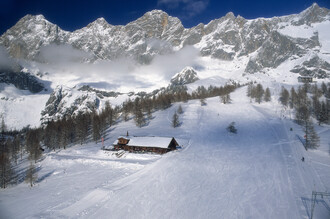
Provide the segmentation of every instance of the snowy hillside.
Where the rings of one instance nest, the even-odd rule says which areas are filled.
[[[329,122],[330,72],[330,10],[314,4],[300,13],[281,17],[248,19],[229,13],[224,17],[190,28],[183,27],[180,20],[160,10],[155,10],[145,13],[142,17],[123,26],[115,26],[100,18],[81,29],[72,32],[66,31],[48,21],[41,15],[26,15],[0,37],[0,115],[1,127],[8,130],[41,127],[14,138],[15,131],[1,136],[0,160],[12,164],[17,178],[9,179],[9,188],[0,189],[0,218],[214,218],[311,218],[312,191],[330,192],[330,129]],[[128,132],[133,136],[175,137],[180,145],[179,149],[163,155],[120,152],[102,149],[101,138],[105,132],[105,148],[111,148],[114,140]],[[313,123],[320,140],[320,147],[306,151],[302,143],[304,134],[302,128],[294,122],[295,114],[305,106],[306,123]],[[271,101],[258,104],[247,95],[247,90],[257,82],[265,88],[271,96]],[[330,219],[330,197],[317,198],[313,218]],[[29,173],[30,157],[42,152],[42,157],[36,163],[37,176],[33,188],[23,182]],[[296,88],[296,103],[291,95],[293,107],[284,107],[280,102],[280,92]],[[303,84],[298,81],[299,76],[307,76],[313,79],[318,88],[311,86],[310,90],[297,88]],[[181,105],[183,110],[175,129],[172,123],[172,117]],[[23,156],[14,158],[18,154],[13,143],[15,139],[21,140],[24,150],[20,149]],[[227,128],[234,121],[238,134],[228,132]],[[5,148],[7,143],[12,149]]]
[[[113,152],[100,150],[101,144],[90,143],[86,145],[77,145],[64,150],[46,153],[43,160],[39,162],[38,183],[32,188],[23,183],[17,186],[0,191],[0,207],[2,218],[163,218],[310,218],[311,195],[312,191],[330,191],[330,162],[328,150],[330,127],[326,125],[319,127],[317,131],[321,137],[321,147],[317,150],[306,151],[295,135],[302,135],[301,128],[290,120],[290,112],[285,110],[274,97],[272,102],[259,104],[250,103],[246,95],[246,86],[235,91],[231,96],[232,104],[221,104],[218,97],[207,99],[207,105],[202,106],[198,100],[175,104],[167,110],[157,111],[149,125],[139,128],[131,121],[119,123],[107,132],[105,144],[110,146],[119,135],[124,135],[128,130],[131,135],[146,136],[174,136],[183,148],[164,155],[126,153],[118,159]],[[317,203],[314,212],[314,218],[329,218],[330,199],[326,197]],[[171,127],[171,117],[181,104],[184,112],[180,116],[181,126],[177,128]],[[226,128],[233,120],[236,124],[237,134],[228,133]],[[300,161],[303,155],[306,162]]]

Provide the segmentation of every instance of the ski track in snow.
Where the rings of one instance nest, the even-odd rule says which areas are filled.
[[[111,132],[107,143],[113,142],[114,138],[127,130],[138,134],[169,135],[177,136],[185,141],[183,149],[160,156],[147,154],[143,155],[126,153],[124,157],[119,159],[112,155],[99,150],[99,145],[76,146],[59,152],[51,152],[41,163],[43,174],[51,172],[50,176],[31,189],[23,184],[0,192],[0,209],[7,209],[4,214],[11,215],[15,218],[310,218],[310,197],[312,189],[323,191],[326,187],[319,174],[310,163],[318,163],[307,159],[304,163],[300,161],[301,156],[308,156],[293,132],[288,131],[289,122],[281,117],[283,113],[271,104],[252,104],[244,97],[245,88],[237,90],[232,96],[233,104],[220,104],[219,98],[208,98],[206,106],[201,106],[198,99],[181,104],[185,112],[178,117],[182,125],[175,129],[170,127],[171,117],[179,104],[175,104],[169,109],[155,113],[155,117],[146,128],[135,128],[132,121],[120,124]],[[236,122],[237,135],[228,133],[225,129],[232,121]],[[317,218],[325,218],[329,213],[325,208],[316,213]],[[328,163],[319,163],[323,165],[328,166]],[[157,128],[163,126],[165,130]]]

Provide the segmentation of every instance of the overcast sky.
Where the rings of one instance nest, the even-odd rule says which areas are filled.
[[[72,31],[83,27],[100,17],[104,17],[110,24],[116,25],[121,24],[123,25],[140,17],[146,12],[155,9],[160,9],[165,11],[172,16],[179,17],[185,27],[191,27],[201,23],[207,23],[213,19],[222,17],[228,12],[232,12],[236,15],[240,15],[248,19],[260,17],[270,17],[298,13],[312,5],[315,1],[322,7],[330,8],[330,0],[321,0],[317,1],[309,0],[211,0],[145,0],[141,1],[137,0],[95,0],[91,1],[77,0],[0,0],[0,35],[13,25],[21,18],[27,14],[42,14],[50,21],[58,25],[65,30]]]

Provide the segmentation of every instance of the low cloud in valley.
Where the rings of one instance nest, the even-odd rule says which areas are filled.
[[[187,46],[176,52],[164,55],[156,55],[150,64],[146,65],[137,64],[132,58],[122,58],[114,60],[101,60],[93,61],[93,55],[83,51],[78,50],[68,45],[49,45],[41,49],[40,56],[38,57],[39,61],[34,63],[35,67],[42,72],[47,74],[48,79],[56,82],[53,84],[66,84],[69,86],[74,86],[78,84],[91,84],[97,88],[111,90],[115,90],[123,92],[142,90],[150,91],[168,85],[172,76],[183,69],[184,67],[194,65],[199,55],[199,51],[191,46]],[[161,45],[161,42],[153,42],[156,46]]]

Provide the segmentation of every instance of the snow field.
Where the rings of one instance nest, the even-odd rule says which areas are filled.
[[[90,143],[82,146],[78,145],[65,150],[50,153],[40,164],[39,178],[43,178],[35,187],[29,188],[26,184],[0,191],[0,210],[9,218],[221,218],[310,218],[310,198],[312,190],[324,191],[329,189],[328,167],[330,166],[329,156],[326,152],[326,146],[329,142],[329,127],[320,128],[322,145],[320,150],[306,152],[295,136],[301,132],[298,126],[283,118],[289,112],[283,112],[275,99],[270,103],[254,104],[246,96],[246,87],[238,89],[231,95],[232,104],[221,104],[218,97],[208,98],[206,106],[201,106],[199,100],[194,100],[184,103],[177,103],[168,109],[154,113],[154,117],[147,126],[138,129],[132,120],[118,124],[107,135],[105,144],[111,144],[117,137],[129,131],[129,135],[146,136],[174,136],[183,145],[183,149],[162,155],[142,154],[133,154],[127,153],[121,158],[100,150],[101,144]],[[314,214],[315,218],[327,218],[330,213],[325,206],[329,206],[329,200],[324,199],[325,205],[317,205]],[[171,128],[171,117],[180,104],[185,112],[180,116],[181,126],[177,128]],[[225,129],[232,121],[236,122],[237,134],[229,134]],[[300,162],[301,156],[306,156],[306,162]],[[287,131],[293,126],[294,132]]]
[[[20,90],[16,88],[12,85],[8,85],[0,82],[0,114],[4,117],[4,121],[8,129],[17,129],[19,130],[26,126],[30,125],[32,127],[40,127],[40,116],[41,112],[44,108],[47,101],[49,97],[49,94],[33,94],[28,91]]]

